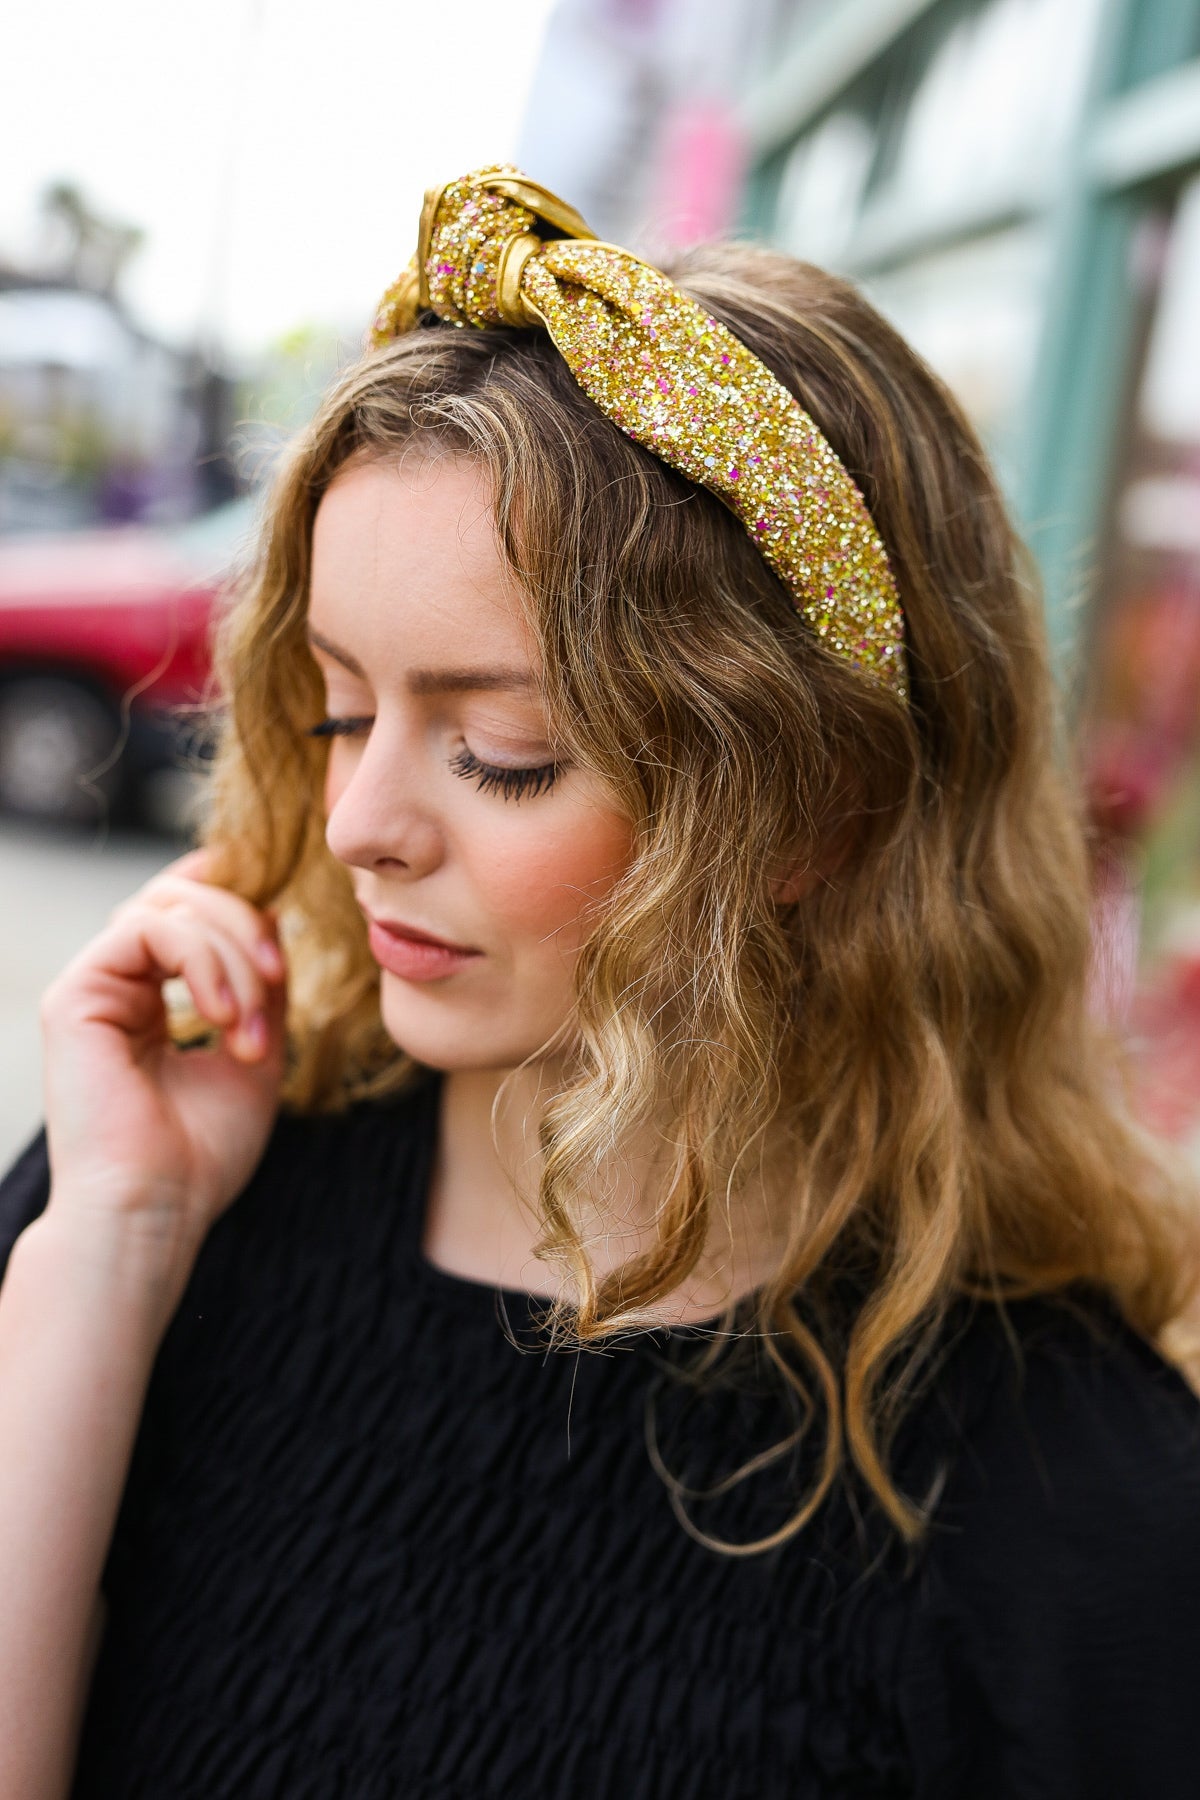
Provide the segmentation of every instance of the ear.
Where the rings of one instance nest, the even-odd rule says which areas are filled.
[[[807,897],[823,878],[821,869],[810,863],[792,869],[772,879],[770,886],[771,898],[779,905],[793,904]]]
[[[834,877],[850,859],[853,853],[854,834],[851,820],[843,820],[833,831],[826,831],[818,843],[798,846],[795,854],[780,857],[769,884],[770,896],[777,905],[795,904],[807,898],[818,886]]]

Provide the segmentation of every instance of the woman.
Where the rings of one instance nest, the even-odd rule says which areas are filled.
[[[687,257],[675,285],[588,235],[569,209],[510,170],[488,169],[429,197],[416,269],[384,301],[375,351],[338,383],[277,480],[259,558],[223,628],[219,662],[228,711],[204,846],[149,883],[57,980],[45,1000],[47,1126],[2,1189],[10,1263],[0,1304],[5,1795],[805,1796],[1181,1795],[1200,1782],[1193,1613],[1200,1575],[1200,1407],[1160,1352],[1196,1281],[1191,1217],[1119,1103],[1110,1060],[1088,1021],[1085,853],[1074,799],[1054,765],[1051,691],[1035,600],[983,455],[945,391],[852,289],[779,255],[723,246]],[[185,984],[192,1021],[164,1009],[165,980]]]

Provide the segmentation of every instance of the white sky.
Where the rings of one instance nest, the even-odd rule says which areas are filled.
[[[234,351],[249,352],[295,325],[318,322],[361,329],[382,290],[411,255],[424,187],[513,152],[550,0],[456,0],[208,0],[196,7],[165,0],[28,0],[7,10],[0,90],[0,256],[20,257],[32,248],[38,192],[51,180],[72,179],[100,211],[146,228],[147,240],[128,269],[122,288],[141,322],[176,341],[214,330]]]

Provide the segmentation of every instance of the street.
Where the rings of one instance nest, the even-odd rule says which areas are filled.
[[[0,1169],[6,1169],[39,1124],[42,1114],[38,999],[59,969],[106,921],[113,908],[183,849],[175,839],[139,834],[69,833],[0,819],[0,1076]]]

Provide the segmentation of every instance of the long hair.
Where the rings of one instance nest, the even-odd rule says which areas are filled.
[[[756,1295],[754,1326],[824,1434],[813,1486],[773,1543],[799,1529],[823,1501],[847,1455],[901,1535],[917,1536],[924,1514],[888,1472],[894,1431],[952,1302],[967,1293],[993,1301],[1085,1283],[1109,1293],[1136,1330],[1160,1338],[1195,1280],[1194,1241],[1180,1191],[1124,1111],[1115,1063],[1086,1006],[1089,935],[1084,828],[1057,731],[1038,592],[976,437],[944,387],[851,286],[779,254],[726,244],[691,253],[672,271],[680,285],[733,330],[800,399],[859,483],[892,561],[908,624],[912,701],[908,711],[822,648],[734,516],[614,428],[582,393],[543,333],[461,330],[429,320],[341,377],[277,476],[259,555],[223,624],[216,663],[226,710],[207,834],[231,886],[284,914],[293,971],[289,1105],[318,1110],[401,1087],[413,1067],[383,1030],[362,917],[322,835],[323,748],[304,735],[322,709],[320,679],[304,642],[312,520],[321,495],[348,461],[451,455],[479,464],[491,487],[499,544],[520,582],[542,655],[552,728],[572,759],[600,773],[634,824],[636,852],[584,944],[577,965],[573,1061],[543,1109],[539,1252],[572,1277],[571,1333],[585,1343],[645,1322],[696,1266],[720,1207],[755,1173],[775,1196],[778,1262]],[[667,1120],[653,1242],[603,1279],[595,1275],[582,1223],[602,1172],[649,1117]],[[780,902],[780,872],[808,871],[803,898]],[[835,1327],[832,1297],[850,1291],[856,1304]]]

